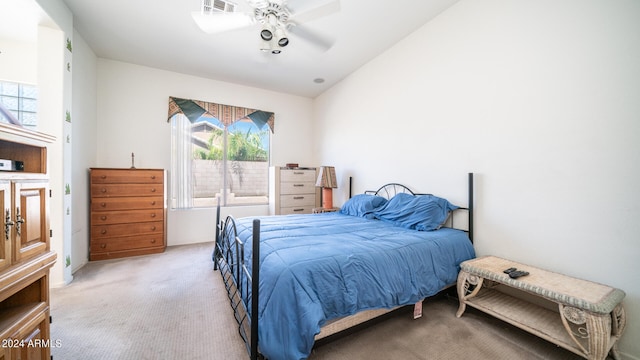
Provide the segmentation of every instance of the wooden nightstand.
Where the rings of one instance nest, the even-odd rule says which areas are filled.
[[[340,210],[340,208],[334,207],[329,209],[321,208],[323,207],[312,208],[312,213],[316,214],[320,213],[335,212]]]

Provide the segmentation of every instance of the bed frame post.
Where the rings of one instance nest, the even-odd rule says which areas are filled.
[[[469,172],[468,177],[468,214],[468,218],[469,216],[468,222],[469,238],[473,244],[473,214],[474,192],[474,187],[473,182],[474,174]]]
[[[216,257],[217,257],[218,253],[218,249],[220,233],[222,230],[220,223],[221,219],[220,218],[220,198],[218,198],[216,213],[215,234],[214,249],[212,253],[212,258],[214,265],[214,270],[218,270],[218,265]]]
[[[254,218],[253,222],[252,257],[252,277],[251,281],[252,285],[251,302],[251,342],[250,346],[251,350],[251,360],[258,360],[258,324],[259,302],[259,289],[260,257],[260,220]]]

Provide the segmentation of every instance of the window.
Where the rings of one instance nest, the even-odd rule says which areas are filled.
[[[187,112],[182,111],[170,116],[172,140],[171,180],[171,208],[182,208],[215,207],[219,200],[222,206],[254,205],[268,204],[269,149],[270,145],[270,126],[250,115],[226,123],[208,113],[190,119]]]
[[[9,82],[4,82],[0,81],[0,122],[9,123],[23,126],[35,130],[37,127],[37,90],[36,86],[32,85]]]

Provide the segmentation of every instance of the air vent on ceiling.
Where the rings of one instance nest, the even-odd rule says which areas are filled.
[[[222,0],[202,0],[202,13],[206,14],[214,12],[234,12],[236,4],[231,2],[229,2]]]

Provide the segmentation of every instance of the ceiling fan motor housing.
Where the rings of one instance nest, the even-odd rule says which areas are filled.
[[[285,30],[289,19],[290,13],[288,9],[282,4],[266,1],[252,1],[251,3],[254,8],[254,19],[262,24],[262,28],[260,34],[261,39],[268,42],[272,41],[274,37],[278,47],[284,47],[288,45],[289,41]],[[277,48],[275,49],[270,49],[273,54],[277,54],[281,53],[281,50]]]

